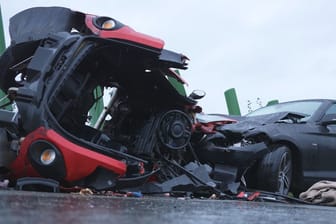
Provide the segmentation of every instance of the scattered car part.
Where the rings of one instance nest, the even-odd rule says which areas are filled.
[[[300,194],[299,198],[309,203],[323,205],[335,206],[336,204],[336,182],[323,180],[318,182],[314,184],[308,189]]]
[[[37,188],[41,191],[42,188],[45,191],[52,192],[57,193],[55,192],[60,192],[59,186],[59,182],[55,180],[51,179],[42,178],[36,177],[25,177],[17,180],[16,185],[16,189],[19,190],[36,190]]]

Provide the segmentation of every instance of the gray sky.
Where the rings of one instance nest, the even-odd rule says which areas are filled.
[[[213,0],[206,1],[196,0],[143,0],[139,1],[123,0],[116,1],[112,0],[107,1],[97,0],[93,1],[61,0],[32,0],[28,1],[12,0],[0,0],[5,28],[7,45],[9,44],[8,29],[8,19],[21,10],[37,6],[62,6],[87,13],[112,17],[128,25],[137,31],[157,37],[164,40],[166,49],[173,50],[186,55],[190,58],[189,69],[181,72],[183,77],[188,81],[187,91],[190,92],[194,89],[204,89],[207,93],[206,97],[199,102],[206,113],[227,113],[223,92],[231,87],[236,89],[242,113],[248,112],[247,101],[252,101],[253,110],[258,107],[255,101],[259,96],[263,105],[274,99],[278,99],[282,102],[291,100],[313,98],[336,98],[335,84],[336,64],[336,1],[328,0]]]

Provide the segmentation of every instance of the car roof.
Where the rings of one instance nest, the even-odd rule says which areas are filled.
[[[294,102],[298,102],[313,101],[317,101],[326,102],[330,102],[335,103],[336,101],[336,100],[332,99],[327,99],[318,98],[314,99],[305,99],[297,100],[289,101],[281,102],[278,104],[289,103]]]

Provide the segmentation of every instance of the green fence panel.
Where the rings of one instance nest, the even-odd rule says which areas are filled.
[[[6,48],[5,38],[4,33],[3,23],[1,9],[1,4],[0,7],[0,56],[3,53]],[[6,94],[0,89],[0,99],[2,99]],[[8,102],[8,99],[7,98],[5,99],[4,100],[0,102],[0,105],[2,105]],[[10,105],[9,107],[5,107],[5,109],[11,109]],[[1,79],[0,81],[1,83]]]
[[[277,104],[280,102],[277,100],[272,100],[268,102],[266,106],[275,105],[273,104]]]
[[[236,92],[234,88],[233,88],[226,90],[224,93],[226,101],[228,111],[229,115],[241,115],[239,104],[237,98]]]
[[[93,105],[89,111],[89,114],[91,118],[90,121],[90,126],[94,126],[98,119],[100,114],[101,114],[104,108],[103,95],[103,91],[101,87],[99,85],[94,91],[94,98],[97,99],[96,103]]]
[[[186,96],[186,91],[184,85],[175,78],[173,77],[168,76],[168,79],[169,81],[173,86],[179,93],[180,94],[184,96]],[[174,71],[180,75],[179,71],[177,70]]]

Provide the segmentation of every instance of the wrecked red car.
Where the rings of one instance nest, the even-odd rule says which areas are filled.
[[[227,148],[219,153],[222,159],[210,161],[202,157],[208,153],[200,150],[206,135],[215,131],[216,122],[201,122],[195,115],[201,113],[201,109],[197,104],[197,99],[203,96],[195,92],[188,96],[181,95],[169,81],[167,77],[172,77],[182,83],[185,81],[171,69],[186,69],[188,58],[182,54],[164,49],[164,41],[139,33],[113,18],[82,13],[59,7],[40,7],[24,10],[10,19],[11,44],[0,58],[0,88],[8,94],[9,103],[13,106],[13,110],[1,110],[0,123],[1,153],[4,159],[0,165],[5,168],[13,184],[22,183],[36,183],[48,185],[50,179],[59,182],[62,187],[88,187],[98,190],[119,190],[136,188],[145,193],[180,191],[203,191],[207,189],[212,192],[236,191],[240,185],[242,176],[253,161],[266,153],[267,149],[264,143],[252,144],[243,149]],[[103,96],[95,94],[97,87],[112,93],[108,103],[94,127],[90,124],[89,110]],[[235,122],[230,119],[223,119],[221,124]],[[221,164],[228,161],[230,166]]]

